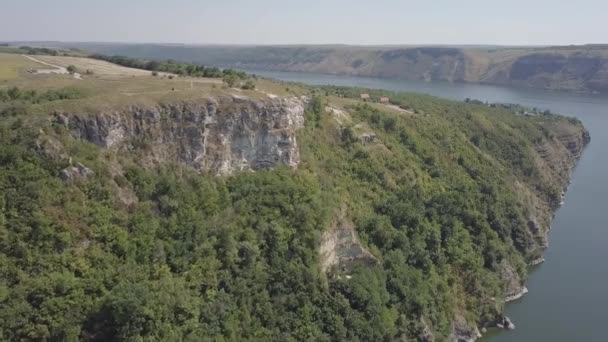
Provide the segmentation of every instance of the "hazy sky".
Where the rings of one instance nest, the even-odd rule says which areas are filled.
[[[488,44],[521,45],[608,43],[608,0],[415,0],[316,0],[300,1],[278,0],[90,0],[0,0],[0,40],[47,40],[86,41],[271,44],[279,43],[414,44]]]

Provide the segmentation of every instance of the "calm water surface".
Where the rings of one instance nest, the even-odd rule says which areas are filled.
[[[575,171],[564,205],[557,212],[550,235],[550,246],[545,255],[546,262],[536,267],[531,274],[527,286],[531,292],[518,302],[508,305],[507,314],[516,324],[516,331],[491,333],[483,339],[489,342],[516,341],[520,342],[537,341],[608,341],[608,124],[608,96],[568,93],[484,85],[435,82],[407,81],[300,73],[256,72],[260,75],[284,80],[316,85],[341,85],[423,93],[456,100],[463,100],[468,97],[491,102],[517,103],[578,117],[590,131],[592,142],[585,151]]]

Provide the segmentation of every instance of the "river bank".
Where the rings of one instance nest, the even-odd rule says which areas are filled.
[[[608,205],[605,200],[608,196],[608,153],[604,146],[608,146],[608,97],[597,95],[535,90],[530,89],[442,82],[399,81],[360,77],[349,77],[299,73],[255,72],[263,76],[315,85],[331,84],[423,93],[460,101],[470,97],[490,102],[515,103],[576,117],[589,129],[593,141],[585,150],[576,167],[572,169],[569,185],[561,206],[557,205],[549,236],[551,244],[542,257],[530,261],[530,271],[526,285],[529,293],[522,298],[508,303],[505,314],[516,323],[517,329],[508,332],[490,328],[480,341],[487,342],[499,342],[516,341],[520,342],[545,341],[563,342],[578,341],[605,341],[605,308],[608,304],[608,296],[604,293],[608,285],[608,264],[604,263],[589,265],[590,260],[608,260],[608,231],[605,224],[605,214],[608,210]]]

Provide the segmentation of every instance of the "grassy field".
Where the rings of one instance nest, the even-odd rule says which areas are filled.
[[[33,57],[44,62],[66,68],[70,65],[74,66],[83,73],[87,70],[91,70],[95,75],[120,77],[127,76],[150,76],[150,72],[145,70],[130,68],[121,66],[104,61],[89,58],[57,56],[35,56]]]
[[[16,54],[4,53],[0,53],[0,82],[5,82],[19,78],[23,74],[25,74],[28,68],[40,68],[44,66],[20,55]]]
[[[301,87],[265,79],[256,80],[256,90],[245,90],[225,87],[221,79],[215,78],[187,77],[176,77],[161,73],[153,77],[150,71],[124,67],[107,62],[88,58],[59,56],[36,55],[32,57],[40,61],[65,68],[69,65],[74,65],[79,71],[92,70],[93,74],[83,74],[80,80],[66,74],[40,74],[28,73],[26,69],[49,69],[48,65],[39,64],[19,54],[0,53],[0,73],[2,80],[0,87],[6,88],[15,86],[25,90],[34,90],[41,92],[66,88],[76,88],[84,95],[82,98],[44,103],[33,106],[32,111],[43,114],[55,111],[93,111],[117,109],[136,104],[147,104],[152,105],[159,102],[202,100],[212,97],[231,96],[243,96],[260,99],[266,99],[275,97],[298,96],[306,94],[307,90]]]

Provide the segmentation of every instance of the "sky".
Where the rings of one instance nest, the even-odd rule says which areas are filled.
[[[0,41],[54,40],[60,41],[135,42],[218,44],[343,44],[366,45],[401,44],[476,44],[503,45],[559,45],[597,43],[608,43],[608,0],[415,0],[314,0],[300,1],[278,0],[61,0],[0,0]]]

